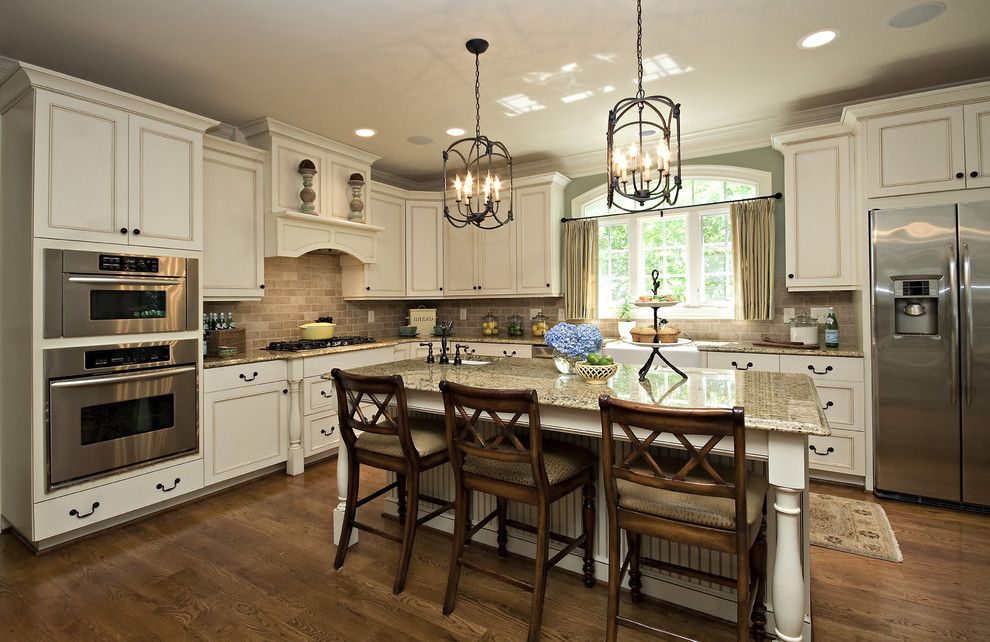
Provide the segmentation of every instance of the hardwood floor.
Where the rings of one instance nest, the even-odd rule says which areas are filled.
[[[455,612],[447,619],[440,614],[449,554],[448,535],[420,528],[404,594],[395,597],[390,591],[399,550],[395,544],[364,533],[340,572],[332,571],[331,510],[337,501],[334,461],[310,466],[304,475],[294,478],[276,474],[241,487],[35,557],[10,532],[0,536],[0,640],[167,639],[524,640],[530,595],[469,570],[463,573]],[[990,640],[990,517],[879,499],[887,511],[906,560],[899,565],[816,548],[812,549],[813,607],[816,640]],[[585,589],[579,576],[555,569],[550,575],[543,629],[545,640],[601,640],[604,630],[605,586]],[[650,602],[635,608],[624,595],[623,612],[688,637],[705,640],[733,640],[733,626],[681,609]],[[532,575],[532,562],[514,557],[501,563],[491,551],[481,550],[485,563],[499,563],[522,578]],[[369,504],[362,519],[398,532],[396,523],[379,517],[384,499]],[[870,494],[841,487],[816,485],[815,491],[873,500]],[[639,633],[620,629],[622,640],[645,639]],[[380,481],[379,472],[368,472],[369,485]]]

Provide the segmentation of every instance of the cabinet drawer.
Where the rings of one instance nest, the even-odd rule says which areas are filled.
[[[807,374],[817,382],[834,380],[863,382],[863,359],[854,357],[834,357],[791,355],[780,355],[780,372]]]
[[[305,418],[304,434],[305,438],[304,452],[306,456],[337,448],[340,442],[338,415],[334,413],[325,415],[314,416]]]
[[[349,369],[389,362],[393,360],[395,353],[393,347],[381,347],[355,350],[332,354],[304,358],[304,377],[316,376],[328,373],[334,368]]]
[[[304,415],[309,415],[323,412],[336,411],[337,406],[336,402],[334,382],[331,380],[325,380],[320,376],[306,377],[303,382],[303,401]]]
[[[831,436],[825,437],[813,436],[809,437],[809,467],[814,470],[830,471],[858,475],[865,475],[865,434],[860,432],[841,430],[832,430]]]
[[[864,431],[863,415],[863,386],[860,384],[816,382],[817,391],[826,417],[831,427],[846,430]]]
[[[526,358],[532,358],[532,346],[525,344],[511,344],[491,343],[477,342],[473,343],[469,341],[466,342],[470,347],[474,354],[481,356],[515,357]]]
[[[204,374],[204,388],[206,392],[232,389],[248,386],[287,380],[286,361],[267,361],[235,366],[205,369]]]
[[[204,482],[203,459],[193,461],[109,483],[105,485],[38,503],[34,507],[34,540],[39,541],[180,496],[203,488]]]
[[[748,353],[708,352],[708,367],[718,369],[754,370],[759,371],[778,372],[780,368],[780,359],[779,355]]]

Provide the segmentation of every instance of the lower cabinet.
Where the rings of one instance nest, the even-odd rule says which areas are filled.
[[[303,434],[304,448],[304,453],[307,457],[338,448],[340,441],[340,434],[338,416],[335,412],[330,414],[316,415],[305,417]]]
[[[817,470],[841,473],[860,476],[865,475],[865,434],[861,432],[832,428],[830,437],[809,436],[809,465],[813,471]]]
[[[289,408],[288,389],[285,380],[255,385],[249,385],[207,393],[204,400],[204,437],[205,481],[207,485],[248,473],[287,460]]]

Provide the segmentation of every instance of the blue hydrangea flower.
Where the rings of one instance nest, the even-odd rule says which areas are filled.
[[[545,334],[545,343],[554,350],[566,355],[571,358],[586,358],[590,352],[600,352],[603,341],[601,333],[595,325],[591,324],[574,325],[567,323],[557,323]]]

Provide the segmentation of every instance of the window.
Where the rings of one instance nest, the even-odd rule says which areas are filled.
[[[599,226],[599,315],[604,318],[615,317],[620,304],[652,291],[652,274],[656,271],[660,284],[660,293],[671,294],[683,304],[663,311],[668,318],[731,318],[733,314],[733,272],[731,230],[728,205],[711,204],[720,201],[759,195],[770,191],[770,173],[731,167],[696,168],[685,180],[676,207],[691,206],[662,215],[646,213],[615,216],[601,220]],[[605,185],[574,199],[572,209],[575,216],[596,216],[608,213]],[[647,317],[648,311],[639,308],[637,316]]]

